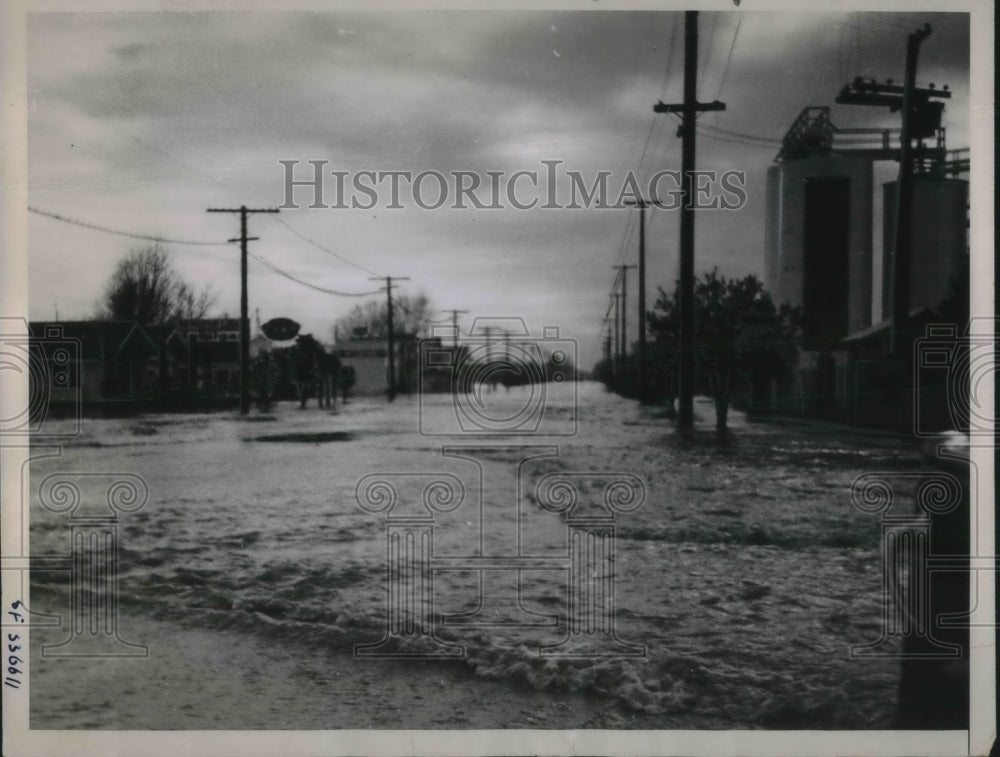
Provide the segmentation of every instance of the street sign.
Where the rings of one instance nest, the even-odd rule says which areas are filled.
[[[281,341],[293,339],[299,332],[300,328],[300,324],[288,318],[280,317],[270,320],[262,325],[261,329],[268,338],[277,341]]]

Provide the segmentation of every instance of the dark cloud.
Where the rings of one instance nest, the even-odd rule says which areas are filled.
[[[33,201],[114,226],[148,226],[163,234],[206,236],[230,230],[203,213],[207,204],[279,204],[283,198],[281,159],[325,159],[343,169],[513,170],[538,168],[541,159],[558,159],[587,176],[609,169],[617,182],[643,158],[643,176],[659,167],[679,167],[675,120],[651,113],[655,100],[681,98],[682,14],[663,12],[396,12],[40,14],[29,20],[29,157]],[[737,275],[760,271],[763,245],[763,178],[778,148],[772,144],[806,105],[831,105],[840,87],[856,74],[901,79],[906,34],[928,21],[935,31],[922,48],[920,81],[951,85],[955,96],[948,106],[949,138],[957,148],[969,138],[969,30],[967,15],[862,13],[830,15],[725,12],[700,16],[703,42],[699,98],[725,100],[727,111],[703,116],[703,124],[726,130],[699,139],[699,166],[746,171],[749,204],[739,212],[702,214],[698,229],[698,265]],[[443,307],[505,303],[529,317],[564,318],[563,325],[595,340],[629,211],[375,211],[367,213],[322,210],[287,213],[288,222],[328,244],[362,256],[375,269],[410,276]],[[326,284],[363,285],[365,278],[307,247],[280,228],[262,224],[261,254]],[[300,318],[314,331],[351,305],[272,285],[257,293],[262,309]],[[658,210],[650,235],[650,293],[675,277],[677,215]],[[869,108],[833,107],[837,125],[894,124],[899,116]],[[72,282],[97,294],[113,257],[109,251],[89,280]],[[65,284],[47,274],[36,280],[42,302],[49,302]],[[38,270],[49,271],[54,250],[32,243]],[[204,275],[197,262],[195,255],[182,260],[191,276]],[[235,302],[232,281],[223,280],[218,291]],[[726,63],[738,21],[741,29],[727,68]],[[623,247],[634,256],[634,236]]]

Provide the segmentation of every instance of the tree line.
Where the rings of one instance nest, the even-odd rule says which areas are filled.
[[[696,393],[711,396],[715,406],[717,431],[727,430],[730,401],[737,384],[761,388],[795,363],[801,319],[800,310],[786,305],[776,306],[760,280],[753,275],[730,280],[714,269],[695,280],[694,291],[694,330],[696,377]],[[680,327],[679,282],[675,282],[674,290],[669,292],[660,287],[654,308],[646,314],[648,342],[646,376],[639,376],[634,350],[620,359],[602,360],[594,367],[594,376],[612,390],[622,394],[662,402],[671,416],[678,393]]]
[[[714,269],[695,280],[695,335],[696,391],[714,399],[717,429],[726,430],[730,399],[737,384],[762,387],[795,363],[801,321],[799,310],[785,305],[777,307],[756,276],[728,279]],[[158,245],[130,252],[116,267],[94,312],[97,319],[136,321],[144,325],[159,326],[206,318],[217,296],[207,287],[198,290],[179,277],[166,251]],[[602,360],[594,367],[593,377],[620,394],[663,402],[669,415],[676,399],[680,333],[678,282],[671,293],[660,287],[654,307],[646,315],[649,338],[646,375],[638,376],[634,348],[619,359]],[[552,379],[556,375],[575,380],[575,366],[556,366],[549,355],[540,355],[527,366],[493,352],[485,356],[465,345],[456,351],[457,379],[473,374],[492,377],[488,380],[508,387]],[[340,366],[320,354],[326,352],[312,335],[301,335],[289,353],[278,358],[288,364],[285,374],[301,376],[299,398],[303,402],[305,386],[317,383],[316,397],[329,393],[318,387],[340,373]],[[388,314],[385,300],[373,300],[359,305],[335,323],[331,331],[334,342],[360,337],[384,339],[388,332]],[[417,340],[428,335],[434,322],[430,300],[424,293],[413,296],[399,295],[394,299],[394,331],[397,336]],[[462,383],[455,380],[453,390]]]

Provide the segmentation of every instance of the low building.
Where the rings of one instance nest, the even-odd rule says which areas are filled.
[[[146,326],[132,321],[38,321],[29,323],[31,362],[30,379],[32,396],[53,412],[80,407],[101,413],[129,412],[144,409],[208,408],[237,396],[239,388],[239,346],[238,321],[231,319],[191,321],[175,326]]]
[[[196,341],[201,342],[239,342],[240,334],[240,320],[236,318],[208,318],[204,319],[181,320],[174,329],[186,342]]]
[[[235,318],[184,320],[171,329],[167,338],[168,342],[180,341],[186,348],[186,365],[176,367],[177,380],[171,383],[177,388],[221,393],[227,396],[239,392],[240,352],[239,348],[240,330],[240,320]]]
[[[929,308],[911,310],[908,319],[897,335],[902,360],[891,355],[892,324],[888,319],[848,336],[842,343],[846,349],[845,380],[849,390],[845,393],[844,413],[849,421],[858,425],[887,428],[921,434],[965,427],[967,420],[956,415],[963,412],[960,394],[951,396],[969,376],[962,366],[961,352],[967,345],[966,335],[957,333],[957,328],[942,322],[942,317]],[[926,359],[929,355],[941,359]]]
[[[963,427],[967,423],[959,389],[961,381],[969,380],[963,352],[968,346],[968,338],[933,309],[921,308],[911,311],[907,321],[897,334],[899,356],[892,354],[892,325],[889,319],[849,334],[833,349],[822,352],[801,352],[795,366],[768,386],[753,388],[747,407],[753,411],[772,412],[920,434]]]
[[[384,338],[372,337],[360,333],[354,335],[350,340],[338,342],[333,351],[340,357],[343,367],[354,371],[355,383],[350,392],[358,396],[380,396],[388,393],[389,363],[388,341]],[[428,342],[440,344],[440,339],[419,339],[414,334],[398,334],[394,342],[394,366],[396,374],[395,386],[399,394],[411,394],[422,389],[417,375],[420,368],[420,348]]]
[[[45,382],[45,388],[33,386],[32,391],[44,391],[53,404],[136,398],[153,393],[160,387],[166,354],[161,335],[135,322],[119,321],[63,321],[59,322],[33,322],[28,325],[38,372],[32,371],[32,381]]]
[[[353,368],[355,381],[350,393],[359,396],[374,396],[385,395],[388,391],[388,347],[387,340],[375,337],[362,337],[356,336],[348,340],[337,344],[335,350],[341,360],[343,366]]]

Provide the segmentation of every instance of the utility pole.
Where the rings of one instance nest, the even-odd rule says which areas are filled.
[[[637,206],[640,212],[639,237],[638,288],[638,331],[639,335],[638,343],[637,390],[640,401],[646,402],[649,398],[646,359],[646,280],[645,251],[646,209],[649,203],[645,198],[637,201],[626,200],[625,204]]]
[[[243,205],[238,208],[209,208],[206,212],[215,213],[240,213],[240,236],[229,240],[229,242],[239,241],[241,245],[241,289],[240,312],[240,350],[239,357],[240,379],[240,415],[247,415],[249,411],[249,329],[247,279],[247,263],[248,255],[247,242],[259,240],[259,237],[249,237],[247,233],[247,219],[250,214],[261,213],[278,213],[279,209],[271,208],[249,208]]]
[[[694,177],[696,150],[695,118],[699,112],[725,110],[725,104],[717,100],[710,103],[698,103],[697,98],[698,30],[698,11],[685,11],[685,24],[684,102],[680,104],[666,104],[659,101],[654,107],[654,113],[682,113],[682,123],[678,133],[682,139],[682,194],[683,200],[680,222],[680,315],[681,322],[678,406],[678,427],[689,429],[693,427],[694,357]]]
[[[614,361],[614,373],[616,379],[621,367],[621,346],[620,339],[621,335],[620,326],[620,294],[616,292],[612,294],[615,304],[614,327],[615,356]]]
[[[441,312],[450,313],[452,317],[452,319],[454,346],[456,349],[458,346],[460,334],[458,324],[458,314],[467,314],[469,310],[449,309],[451,310],[446,309]]]
[[[936,100],[951,98],[948,86],[936,90],[933,84],[928,88],[917,88],[915,84],[920,44],[932,34],[930,24],[921,28],[908,36],[903,87],[890,81],[882,83],[873,80],[865,81],[859,77],[843,88],[835,101],[839,104],[850,104],[889,107],[890,112],[901,111],[899,169],[896,190],[895,248],[892,252],[892,270],[883,275],[890,275],[891,321],[891,353],[908,369],[908,354],[904,356],[899,331],[909,316],[912,260],[912,204],[913,178],[917,161],[936,157],[943,163],[945,157],[941,124],[944,104]],[[938,135],[938,149],[926,150],[922,141]],[[914,139],[919,144],[915,151],[913,144]]]
[[[613,266],[613,268],[620,271],[621,286],[622,286],[620,306],[621,323],[620,326],[621,330],[620,343],[621,362],[620,364],[624,377],[624,372],[626,368],[628,343],[627,342],[627,276],[628,270],[637,267],[633,264]]]
[[[904,326],[909,315],[910,301],[912,245],[912,210],[913,176],[912,122],[916,73],[920,44],[932,33],[929,24],[908,36],[905,70],[905,80],[902,101],[900,164],[896,190],[896,212],[895,251],[893,256],[892,299],[892,322],[890,334],[890,354],[909,366],[908,356],[902,355],[900,329]]]
[[[610,389],[612,384],[612,334],[610,329],[611,323],[611,318],[605,317],[603,322],[601,343],[602,342],[604,361],[603,360],[604,367],[602,373],[595,377],[603,380],[606,388]]]
[[[388,362],[388,401],[393,402],[396,396],[396,380],[394,334],[394,316],[392,296],[393,281],[409,280],[409,277],[387,277],[374,277],[369,280],[385,281],[387,297],[387,340]]]

